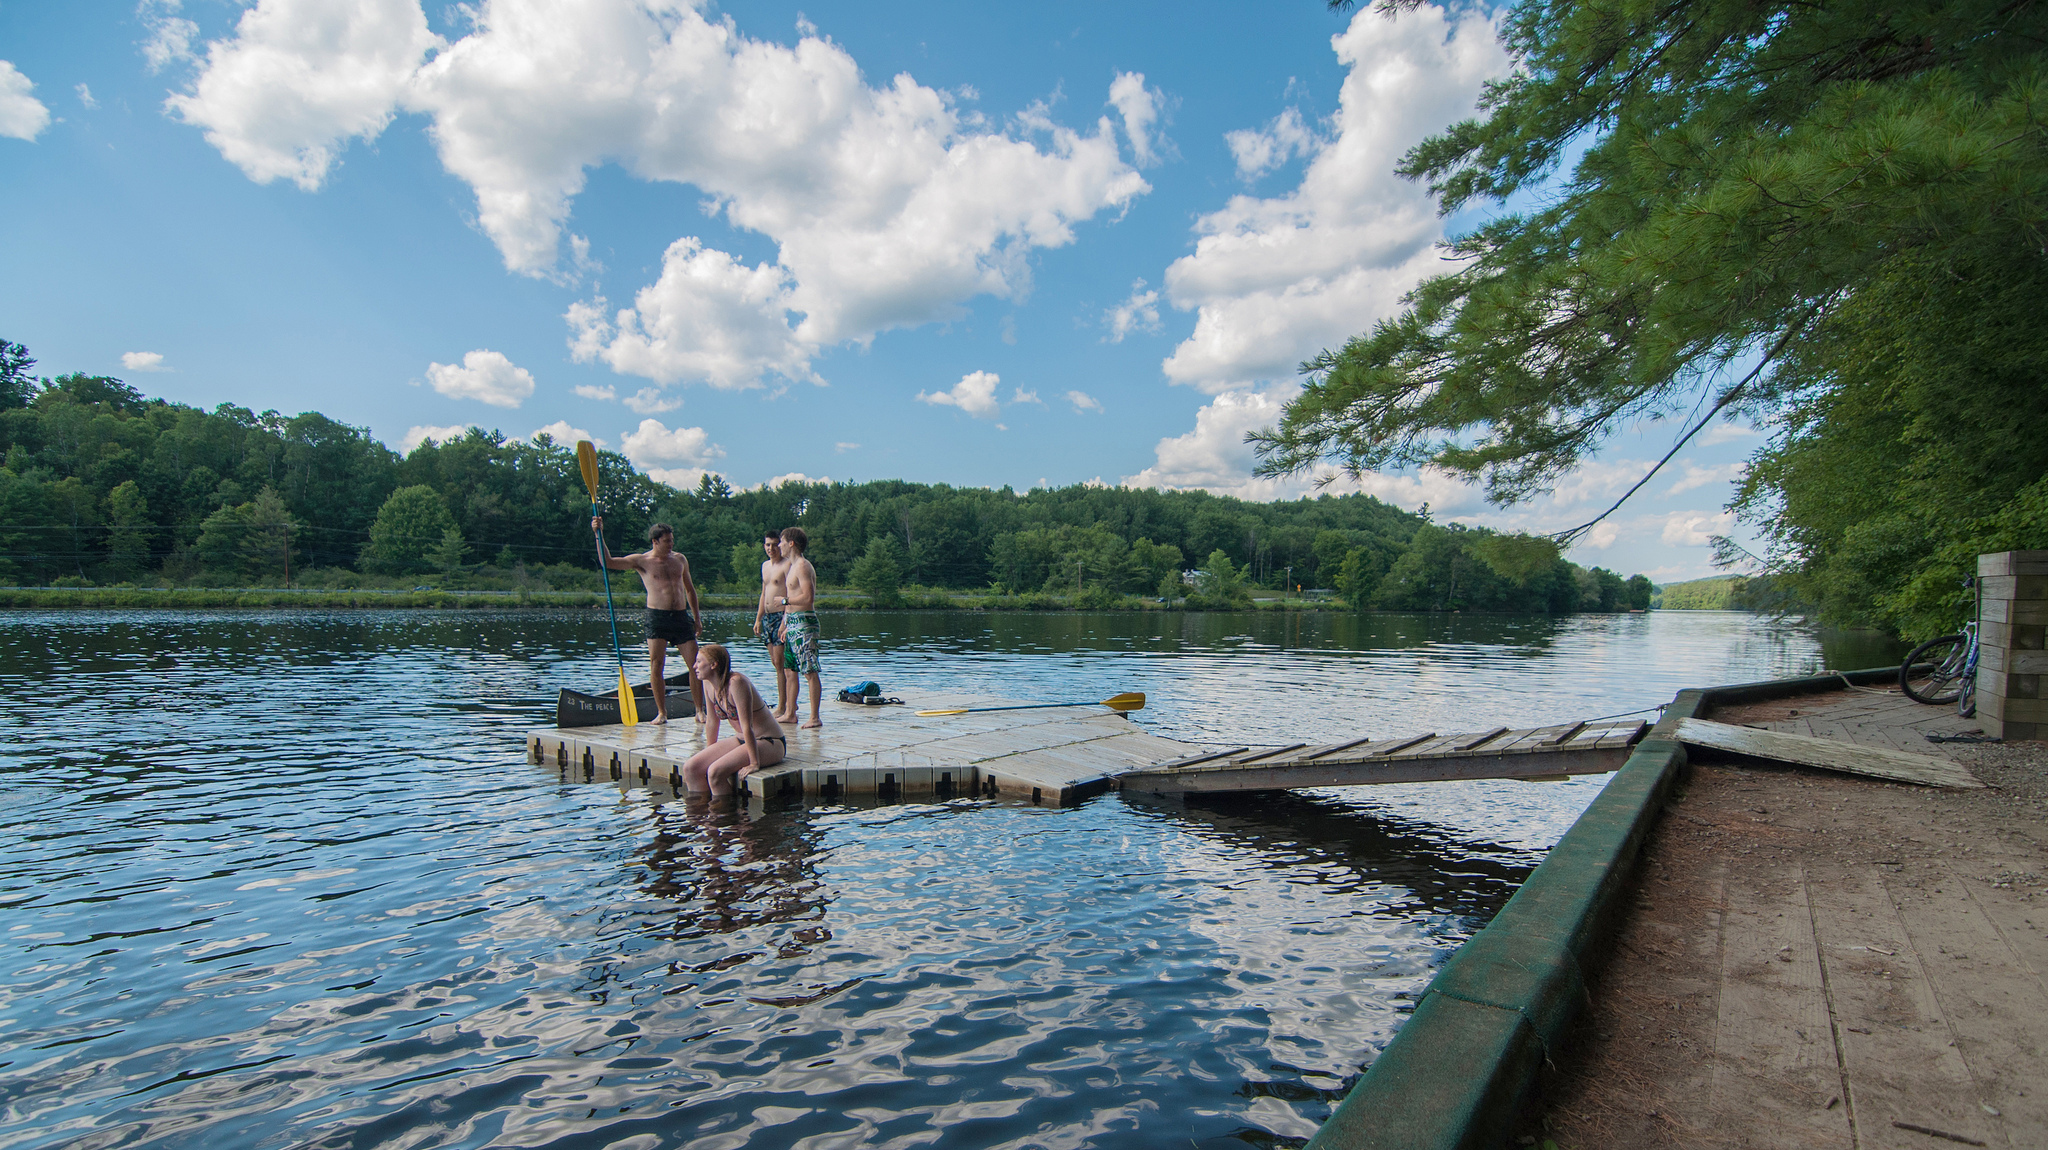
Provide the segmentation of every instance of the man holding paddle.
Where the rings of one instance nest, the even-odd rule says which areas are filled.
[[[602,565],[611,570],[635,570],[646,588],[646,623],[650,683],[657,711],[656,724],[667,723],[664,665],[667,646],[673,642],[681,654],[686,667],[695,664],[701,617],[697,591],[691,577],[687,559],[673,550],[673,529],[666,523],[657,523],[649,529],[650,550],[621,557],[610,556],[604,540],[602,518],[594,515],[591,521]],[[704,721],[702,686],[693,674],[690,681],[694,717],[699,724]]]

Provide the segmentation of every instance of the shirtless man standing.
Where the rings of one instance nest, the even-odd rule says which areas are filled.
[[[655,725],[668,722],[664,666],[667,646],[672,643],[680,650],[686,667],[695,663],[701,614],[696,587],[690,575],[687,558],[673,551],[673,529],[666,523],[657,523],[649,529],[650,550],[621,557],[611,557],[604,540],[602,517],[593,517],[591,522],[605,568],[637,571],[646,590],[646,628],[650,681],[657,712]],[[704,703],[701,683],[692,675],[690,684],[695,722],[704,723]]]
[[[792,526],[781,533],[783,553],[789,558],[782,601],[785,660],[792,672],[803,676],[810,693],[810,718],[801,725],[805,730],[823,726],[819,713],[821,668],[818,650],[819,628],[815,607],[816,573],[807,556],[807,535],[801,528]],[[795,715],[798,700],[791,700],[791,717]]]
[[[766,558],[761,567],[761,587],[753,629],[767,647],[771,664],[776,673],[777,702],[772,716],[780,722],[795,722],[798,685],[796,673],[787,666],[782,629],[783,611],[781,604],[787,597],[786,580],[789,562],[782,551],[780,533],[770,530],[764,536],[762,547]]]

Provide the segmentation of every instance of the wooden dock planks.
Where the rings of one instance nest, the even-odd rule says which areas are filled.
[[[784,761],[758,772],[743,785],[751,797],[800,794],[831,800],[851,796],[895,797],[975,795],[1016,798],[1045,805],[1066,805],[1113,787],[1116,774],[1196,749],[1146,732],[1118,713],[1083,708],[919,716],[909,707],[827,706],[824,730],[785,729],[789,751]],[[687,720],[670,724],[534,730],[526,737],[528,760],[554,768],[561,777],[682,793],[681,767],[704,745],[703,730]],[[919,709],[1007,705],[1011,700],[977,695],[918,700]]]
[[[1381,741],[1357,740],[1322,747],[1243,749],[1163,761],[1121,776],[1122,789],[1154,793],[1205,793],[1487,778],[1542,778],[1617,770],[1648,725],[1634,720],[1609,723],[1572,723],[1517,731],[1504,728],[1450,735],[1429,734]]]
[[[1807,766],[1929,786],[1975,788],[1983,785],[1965,768],[1945,758],[1826,738],[1726,724],[1685,717],[1676,724],[1676,737],[1683,743]]]

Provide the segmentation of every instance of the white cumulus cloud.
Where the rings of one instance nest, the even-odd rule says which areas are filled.
[[[459,399],[473,399],[493,406],[517,408],[535,391],[535,380],[528,371],[515,365],[500,352],[477,348],[467,353],[459,366],[431,362],[425,373],[433,389],[443,395]]]
[[[1141,278],[1133,283],[1131,294],[1124,302],[1104,313],[1104,321],[1111,331],[1106,342],[1119,343],[1132,331],[1158,332],[1161,322],[1158,307],[1159,291],[1146,289],[1146,281]]]
[[[807,380],[817,350],[961,314],[965,301],[982,294],[1014,299],[1029,287],[1029,251],[1072,243],[1075,224],[1124,206],[1150,188],[1121,152],[1113,116],[1073,129],[1032,110],[1000,129],[905,74],[872,88],[847,50],[810,30],[793,47],[749,38],[687,0],[486,0],[472,8],[471,32],[445,45],[429,31],[417,0],[258,0],[230,38],[208,45],[200,77],[171,107],[256,180],[287,178],[315,188],[348,141],[373,139],[400,109],[425,115],[442,164],[475,192],[476,221],[513,272],[553,277],[570,209],[592,166],[613,162],[638,178],[692,185],[706,194],[707,209],[775,244],[775,260],[750,266],[687,235],[668,251],[660,278],[614,315],[602,299],[583,302],[568,314],[576,354],[658,382],[705,381],[721,387],[751,386],[767,374]],[[1158,100],[1137,77],[1118,77],[1113,102],[1139,155],[1152,155]]]
[[[1043,401],[1035,390],[1028,390],[1020,388],[1015,388],[1010,403],[1014,405],[1028,403],[1044,406]]]
[[[600,448],[607,446],[607,441],[583,429],[575,427],[565,420],[559,420],[534,430],[528,435],[528,440],[536,440],[543,435],[549,436],[555,445],[572,447],[579,441],[588,440]]]
[[[163,365],[164,356],[158,352],[136,351],[123,353],[121,359],[124,369],[131,372],[156,372],[170,370]]]
[[[75,85],[75,92],[82,106],[89,111],[98,108],[98,103],[91,92],[88,84],[82,82]]]
[[[801,472],[791,472],[773,477],[747,490],[775,490],[789,483],[812,484],[829,484],[833,480],[828,476],[813,477]]]
[[[409,454],[422,443],[429,439],[444,444],[463,437],[469,429],[466,425],[433,426],[429,425],[415,425],[410,428],[400,442],[400,454]]]
[[[1665,518],[1661,536],[1663,542],[1683,546],[1709,546],[1713,536],[1730,534],[1735,526],[1735,516],[1729,512],[1714,514],[1684,511],[1670,513]]]
[[[1697,442],[1704,446],[1716,445],[1753,438],[1761,434],[1758,429],[1743,424],[1731,422],[1718,422],[1702,434]]]
[[[1738,462],[1708,467],[1686,464],[1684,468],[1684,475],[1667,490],[1667,496],[1715,484],[1729,482],[1740,478],[1746,470],[1746,464]]]
[[[431,32],[416,0],[264,0],[242,14],[234,37],[207,45],[204,67],[189,91],[169,96],[165,106],[175,116],[202,129],[208,142],[259,184],[285,177],[307,191],[320,187],[340,150],[352,139],[373,140],[389,124],[424,57],[442,41]]]
[[[682,427],[670,429],[656,418],[642,419],[637,429],[624,435],[621,449],[629,461],[642,468],[671,465],[704,466],[726,455],[725,449],[711,442],[708,431],[700,427]]]
[[[680,398],[664,398],[660,390],[649,386],[640,390],[623,401],[626,407],[638,414],[647,415],[661,414],[678,409],[684,405]]]
[[[992,419],[999,414],[1000,406],[994,395],[1001,379],[995,372],[977,371],[966,375],[947,392],[919,392],[916,399],[927,404],[956,407],[975,418]]]
[[[1164,283],[1173,306],[1197,312],[1195,330],[1161,365],[1169,379],[1215,394],[1261,381],[1293,377],[1300,362],[1397,312],[1400,298],[1423,277],[1444,267],[1434,246],[1443,229],[1428,189],[1394,174],[1400,157],[1425,136],[1471,115],[1484,81],[1507,73],[1510,63],[1490,21],[1476,8],[1454,18],[1441,8],[1425,5],[1389,18],[1372,6],[1364,6],[1332,44],[1348,72],[1328,139],[1297,145],[1286,117],[1265,129],[1267,144],[1241,138],[1233,147],[1242,168],[1259,169],[1286,147],[1309,146],[1314,152],[1298,188],[1275,198],[1240,196],[1197,221],[1197,250],[1169,266]]]
[[[594,400],[607,401],[616,401],[616,388],[609,386],[577,385],[572,388],[572,393],[580,397]]]
[[[32,141],[50,124],[51,115],[47,107],[31,94],[35,85],[10,62],[0,59],[0,135]]]
[[[1141,167],[1155,162],[1154,127],[1160,117],[1162,98],[1156,90],[1146,88],[1143,73],[1119,73],[1112,82],[1109,92],[1109,101],[1119,113],[1134,155]]]
[[[1070,403],[1077,414],[1088,411],[1102,412],[1104,408],[1100,401],[1089,395],[1078,390],[1071,390],[1066,393],[1064,398]]]
[[[1235,161],[1239,178],[1250,181],[1296,157],[1313,154],[1319,141],[1296,108],[1289,107],[1262,129],[1244,129],[1225,133],[1225,139]]]
[[[174,63],[193,60],[192,45],[200,34],[195,22],[178,15],[182,8],[182,0],[141,0],[137,8],[137,18],[150,35],[141,47],[150,71],[157,72]]]

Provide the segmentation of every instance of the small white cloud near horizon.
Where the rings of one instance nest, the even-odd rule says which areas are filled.
[[[131,372],[162,372],[172,370],[163,364],[164,356],[160,352],[134,351],[122,353],[121,360],[124,370]]]
[[[445,426],[415,425],[410,428],[400,441],[399,454],[408,455],[423,442],[430,438],[443,445],[467,435],[468,425],[451,425]]]
[[[1682,546],[1706,547],[1710,545],[1714,536],[1730,534],[1737,522],[1733,513],[1724,511],[1715,514],[1687,511],[1676,511],[1665,517],[1661,538],[1664,543]]]
[[[681,398],[664,398],[659,388],[649,387],[640,390],[623,401],[625,406],[637,414],[646,415],[661,414],[681,408],[685,404]]]
[[[863,445],[855,442],[842,442],[835,443],[834,447],[835,453],[843,453],[859,449]]]
[[[36,85],[9,61],[0,60],[0,135],[32,142],[51,123],[51,115],[47,107],[31,94]]]
[[[572,393],[583,398],[604,401],[615,401],[617,397],[615,388],[611,386],[575,385],[572,389]]]
[[[1700,436],[1698,443],[1704,446],[1710,446],[1734,442],[1756,437],[1762,434],[1759,429],[1739,423],[1727,422],[1717,422]]]
[[[955,406],[974,418],[993,419],[999,414],[1000,406],[994,395],[1001,379],[995,372],[977,371],[966,375],[947,392],[919,392],[915,397],[917,401],[937,406]]]
[[[682,427],[670,429],[657,419],[647,418],[642,420],[637,429],[622,436],[621,450],[628,460],[648,475],[660,478],[664,470],[679,468],[692,470],[699,473],[727,454],[722,447],[712,442],[706,429],[699,427]],[[675,486],[682,486],[671,479],[660,479]],[[698,480],[692,477],[688,482],[693,484]]]
[[[589,440],[597,447],[602,448],[608,446],[608,441],[585,430],[573,426],[565,420],[559,420],[533,430],[527,437],[529,441],[536,440],[543,434],[548,435],[555,444],[573,448],[578,441]]]
[[[426,372],[428,380],[435,391],[451,398],[476,400],[496,407],[517,408],[535,392],[534,377],[525,369],[517,367],[504,354],[486,349],[476,349],[466,353],[460,366],[431,362]]]
[[[746,489],[747,490],[774,490],[788,483],[829,484],[834,481],[828,476],[813,477],[801,472],[791,472],[773,477]]]
[[[1035,390],[1027,390],[1020,388],[1015,388],[1010,403],[1014,404],[1037,404],[1041,406],[1046,406]]]
[[[97,100],[93,97],[88,84],[81,82],[76,85],[74,89],[82,107],[88,110],[95,110],[98,106]]]
[[[1741,462],[1737,462],[1707,468],[1687,463],[1684,468],[1685,474],[1665,492],[1666,497],[1713,484],[1733,481],[1742,477],[1746,471],[1747,465]]]
[[[1159,294],[1157,290],[1146,290],[1146,279],[1140,278],[1133,282],[1130,296],[1122,303],[1104,312],[1104,322],[1111,332],[1103,339],[1110,343],[1120,343],[1132,330],[1156,334],[1162,326],[1158,308]]]
[[[1077,414],[1093,411],[1099,413],[1105,411],[1100,401],[1079,390],[1071,390],[1066,392],[1064,398],[1070,403]]]

